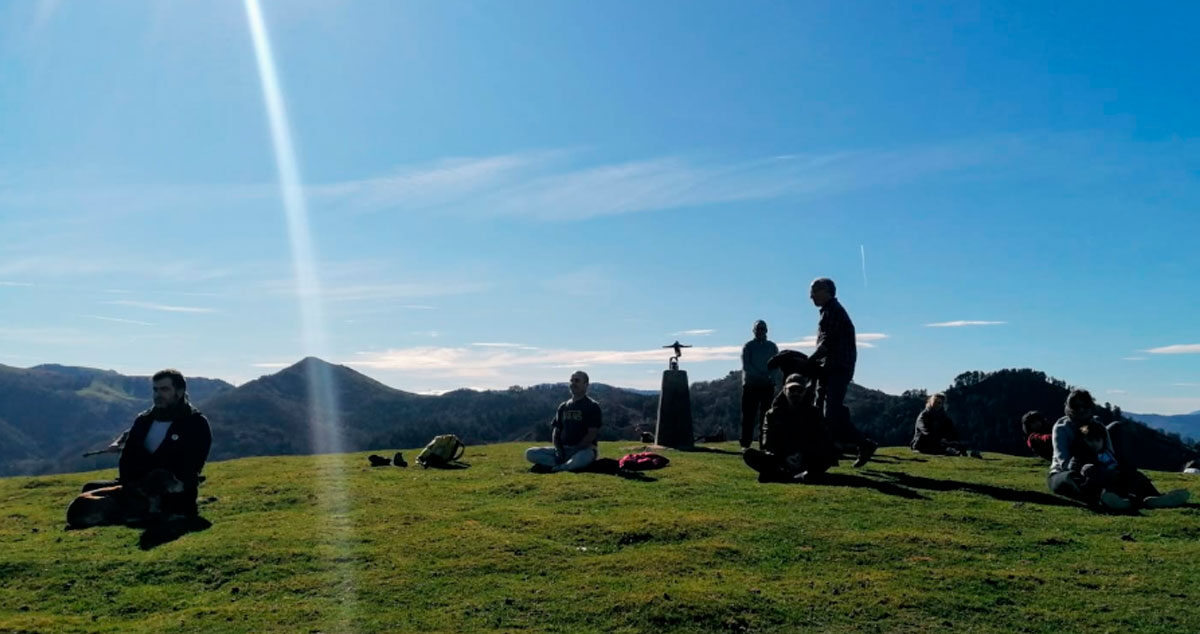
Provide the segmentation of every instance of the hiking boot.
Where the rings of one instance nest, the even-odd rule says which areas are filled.
[[[401,452],[397,452],[393,458],[392,463],[393,461],[394,466],[401,467],[407,467],[408,465],[407,461],[405,461]]]
[[[549,466],[541,464],[534,464],[530,467],[529,471],[534,473],[545,474],[551,473],[553,470],[553,468]]]
[[[1154,509],[1157,508],[1168,508],[1181,506],[1186,503],[1190,496],[1190,492],[1185,489],[1176,489],[1165,494],[1154,496],[1144,498],[1143,503],[1146,508]]]
[[[372,467],[389,466],[391,464],[391,460],[387,458],[377,455],[373,454],[368,456],[369,462]]]
[[[860,468],[866,465],[874,454],[878,446],[874,441],[867,439],[859,447],[858,454],[856,459],[852,466],[855,468]]]
[[[1129,499],[1106,490],[1100,494],[1100,503],[1104,508],[1115,511],[1125,511],[1131,509],[1132,503]]]

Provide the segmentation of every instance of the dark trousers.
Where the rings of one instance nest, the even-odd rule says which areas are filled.
[[[1047,481],[1048,487],[1053,493],[1092,504],[1097,502],[1101,493],[1106,490],[1128,498],[1132,498],[1139,503],[1147,497],[1160,495],[1158,491],[1148,477],[1135,469],[1129,468],[1101,469],[1085,478],[1081,473],[1065,471],[1050,475]]]
[[[849,409],[843,404],[851,377],[849,372],[836,369],[826,369],[817,381],[817,407],[822,410],[824,418],[836,441],[861,446],[868,442],[866,436],[851,423]]]
[[[742,386],[741,409],[741,431],[739,442],[742,447],[749,447],[753,440],[755,431],[761,424],[766,411],[770,408],[774,393],[774,384],[769,383],[761,384],[753,384],[747,383]]]

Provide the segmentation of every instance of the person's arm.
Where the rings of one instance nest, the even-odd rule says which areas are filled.
[[[831,320],[828,311],[821,315],[818,326],[818,331],[816,343],[816,348],[813,353],[809,356],[809,360],[813,362],[818,362],[825,361],[829,354],[828,342],[830,335]]]
[[[197,414],[191,419],[188,431],[189,435],[189,441],[180,457],[180,462],[175,471],[185,483],[194,484],[203,468],[210,451],[212,441],[211,430],[207,420],[203,415]]]
[[[587,429],[586,433],[580,441],[574,448],[577,449],[581,449],[590,448],[594,443],[595,445],[598,435],[599,427],[592,427]]]
[[[743,345],[741,356],[743,375],[745,375],[749,370],[751,362],[750,355],[750,343],[748,342]]]
[[[926,419],[927,419],[928,410],[923,410],[917,417],[915,425],[915,432],[920,436],[927,436],[930,432],[928,424]]]
[[[1051,472],[1058,472],[1067,470],[1071,460],[1071,442],[1073,435],[1072,430],[1066,425],[1056,425],[1052,428],[1051,439],[1052,448],[1051,459]]]

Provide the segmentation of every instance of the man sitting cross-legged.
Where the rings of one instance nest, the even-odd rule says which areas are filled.
[[[186,391],[186,381],[178,370],[167,369],[152,376],[154,407],[136,418],[121,452],[117,481],[90,483],[67,509],[67,523],[72,528],[109,524],[153,521],[175,517],[195,517],[197,513],[197,492],[200,476],[211,446],[211,432],[206,418],[188,402]]]
[[[560,404],[551,422],[553,447],[530,447],[525,454],[527,460],[534,464],[533,470],[549,472],[566,471],[579,471],[589,466],[598,456],[597,436],[602,422],[600,405],[588,396],[589,378],[585,372],[577,371],[571,375],[569,386],[572,398]]]

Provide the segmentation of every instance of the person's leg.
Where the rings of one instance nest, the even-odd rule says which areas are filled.
[[[756,402],[755,406],[756,412],[754,420],[754,427],[751,431],[751,439],[755,428],[759,430],[760,444],[761,449],[762,432],[761,431],[766,412],[770,409],[774,396],[774,384],[765,384],[760,386],[756,386],[754,395]]]
[[[119,484],[119,480],[102,480],[98,481],[92,481],[84,484],[81,490],[81,493],[85,493],[96,489],[113,487]]]
[[[571,454],[565,462],[555,467],[554,470],[559,471],[578,471],[587,467],[596,459],[596,451],[591,448],[587,448],[578,450]]]
[[[758,422],[757,413],[758,403],[754,391],[754,386],[747,384],[742,385],[741,402],[741,431],[739,439],[739,443],[742,448],[747,448],[751,445],[753,438],[754,430]]]
[[[68,526],[72,528],[83,528],[121,523],[124,519],[124,506],[121,499],[124,494],[121,485],[94,489],[79,495],[69,505],[66,513]]]
[[[1097,501],[1097,492],[1093,486],[1087,483],[1083,477],[1067,470],[1049,475],[1047,484],[1050,491],[1055,494],[1092,504]]]
[[[540,465],[546,467],[553,467],[557,465],[557,455],[555,447],[552,446],[548,447],[532,447],[528,449],[525,454],[526,460],[536,465]]]

